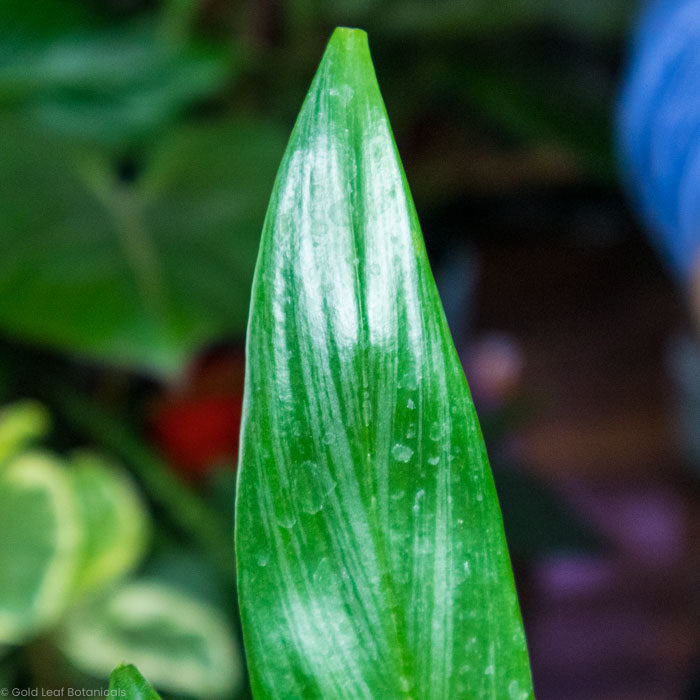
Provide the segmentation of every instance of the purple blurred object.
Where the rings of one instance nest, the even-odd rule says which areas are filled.
[[[690,604],[696,581],[688,577],[687,556],[694,530],[684,497],[674,489],[655,483],[630,485],[625,479],[605,485],[568,484],[567,497],[605,536],[612,546],[602,555],[570,555],[548,557],[537,562],[531,576],[538,613],[530,616],[527,632],[537,693],[539,700],[678,700],[686,683],[684,662],[692,653],[696,617]]]
[[[523,353],[517,340],[508,333],[495,331],[484,334],[475,340],[469,349],[466,361],[466,372],[474,399],[481,410],[494,410],[499,408],[512,398],[520,382],[524,361]]]
[[[628,69],[622,92],[618,123],[618,139],[624,173],[634,197],[661,249],[677,274],[687,282],[699,260],[700,246],[700,2],[696,0],[655,0],[647,5],[633,43]]]

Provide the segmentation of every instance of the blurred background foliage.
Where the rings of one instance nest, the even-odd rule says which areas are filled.
[[[250,285],[265,208],[288,135],[330,32],[338,24],[367,29],[376,69],[416,203],[449,320],[482,416],[513,556],[526,581],[529,562],[553,552],[595,553],[608,546],[604,538],[511,450],[514,430],[540,410],[543,397],[518,391],[521,352],[508,336],[475,337],[475,291],[481,248],[566,241],[608,250],[633,230],[620,196],[612,137],[613,107],[626,41],[638,3],[631,0],[464,2],[413,0],[373,3],[364,0],[231,2],[222,0],[3,0],[0,4],[0,404],[0,501],[5,523],[0,534],[0,687],[100,687],[115,664],[133,661],[165,697],[228,698],[248,695],[237,622],[232,536],[236,449],[244,366],[242,351]]]
[[[0,7],[0,166],[6,174],[0,188],[1,325],[14,337],[160,376],[175,374],[196,351],[216,338],[242,335],[261,219],[286,137],[330,29],[338,23],[357,24],[370,30],[377,70],[416,197],[425,216],[475,191],[484,196],[544,181],[609,183],[614,177],[609,124],[614,68],[632,3],[592,0],[575,6],[563,3],[409,2],[377,5],[361,2],[228,3],[179,0],[158,4],[147,2],[41,0],[31,5],[11,0]]]
[[[17,336],[88,355],[105,362],[163,374],[176,372],[198,347],[224,333],[241,333],[246,319],[246,297],[255,256],[260,217],[284,142],[284,131],[246,115],[237,115],[225,106],[220,94],[234,85],[243,65],[237,45],[193,36],[185,9],[175,2],[163,12],[107,12],[108,8],[77,5],[71,23],[64,22],[65,3],[49,2],[24,10],[5,6],[0,86],[2,105],[2,168],[9,174],[0,192],[2,211],[3,302],[1,322]],[[41,35],[30,26],[41,16]],[[51,246],[41,244],[48,234]]]

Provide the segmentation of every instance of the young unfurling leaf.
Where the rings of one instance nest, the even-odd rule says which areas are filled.
[[[159,694],[154,690],[140,673],[136,667],[130,664],[122,664],[112,671],[109,681],[109,692],[115,697],[120,697],[126,700],[160,700]]]
[[[375,77],[364,31],[340,28],[334,32],[302,108],[279,171],[266,218],[252,293],[237,508],[236,542],[242,623],[252,686],[257,698],[527,698],[532,696],[528,657],[496,494],[477,418],[430,270],[416,214]]]

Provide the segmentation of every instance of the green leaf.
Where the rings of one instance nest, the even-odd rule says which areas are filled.
[[[39,403],[29,400],[23,400],[10,405],[0,410],[0,463],[4,462],[15,455],[29,443],[38,438],[42,437],[47,433],[50,421],[47,410]]]
[[[104,406],[77,393],[64,384],[58,386],[54,398],[64,419],[91,439],[95,444],[100,444],[122,460],[139,480],[151,499],[168,521],[169,527],[192,542],[209,560],[228,581],[235,581],[235,564],[231,549],[230,522],[202,499],[195,491],[173,472],[172,468],[161,458],[153,450],[130,424],[126,415],[106,410]]]
[[[22,108],[22,114],[58,134],[114,146],[128,145],[152,135],[176,118],[188,104],[208,96],[220,88],[230,72],[227,57],[222,53],[183,43],[165,41],[154,22],[106,32],[67,33],[48,42],[19,41],[17,36],[0,36],[0,104]]]
[[[109,678],[109,689],[114,696],[118,696],[128,700],[160,700],[160,696],[148,683],[135,666],[128,664],[123,664],[114,669]]]
[[[82,533],[76,517],[74,498],[64,465],[50,455],[38,452],[27,452],[11,461],[0,473],[0,510],[3,516],[3,524],[0,530],[0,643],[17,644],[55,624],[68,603],[72,586],[77,553]]]
[[[7,34],[11,32],[21,36],[33,36],[52,37],[58,32],[83,26],[91,20],[95,19],[89,10],[88,6],[60,0],[35,0],[29,5],[23,0],[4,0],[0,5],[0,31]]]
[[[95,453],[83,451],[73,455],[70,474],[84,533],[75,585],[76,595],[102,587],[129,572],[142,560],[148,541],[150,523],[141,498],[128,474]]]
[[[240,685],[242,674],[240,656],[232,631],[219,610],[156,581],[136,581],[121,586],[101,597],[86,601],[83,605],[73,608],[56,639],[62,651],[77,668],[98,678],[108,675],[116,660],[133,661],[159,690],[199,698],[218,698],[231,696]]]
[[[120,364],[159,373],[175,373],[196,349],[215,338],[243,332],[248,308],[249,290],[266,198],[283,145],[279,131],[263,124],[230,122],[179,128],[167,133],[142,158],[132,183],[120,179],[117,164],[100,150],[80,149],[8,119],[0,123],[0,171],[13,174],[0,180],[0,329],[15,336]]]
[[[242,625],[253,691],[256,697],[527,698],[532,696],[528,657],[496,493],[475,411],[430,270],[418,222],[375,77],[364,32],[339,28],[333,35],[301,111],[279,171],[265,223],[252,294],[237,506],[236,543]]]

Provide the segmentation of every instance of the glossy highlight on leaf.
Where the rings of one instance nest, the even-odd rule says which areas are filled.
[[[252,294],[237,503],[236,542],[240,605],[252,689],[257,698],[532,698],[528,657],[496,494],[477,418],[428,263],[418,221],[374,73],[365,32],[342,28],[334,32],[300,113],[277,177],[265,223]]]

